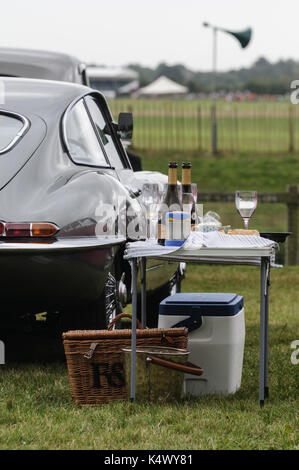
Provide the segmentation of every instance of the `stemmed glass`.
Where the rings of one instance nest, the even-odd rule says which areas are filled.
[[[143,185],[141,199],[143,203],[146,208],[147,212],[151,212],[155,206],[158,202],[159,194],[159,188],[158,184],[154,183],[145,183]]]
[[[198,195],[198,190],[197,183],[193,183],[191,184],[192,192],[194,199],[194,200],[197,205]]]
[[[191,229],[192,217],[192,209],[195,201],[194,200],[194,195],[191,193],[182,193],[182,205],[183,211],[188,213],[188,218],[187,220],[183,222],[183,239],[187,239],[190,234]],[[196,215],[195,216],[197,219]]]
[[[141,200],[145,208],[146,213],[147,227],[147,238],[155,238],[156,234],[158,219],[158,214],[157,212],[159,200],[159,185],[155,183],[144,183],[142,190]]]
[[[197,203],[198,196],[198,192],[197,183],[192,183],[191,185],[191,189],[192,193],[195,203]],[[182,203],[183,200],[183,185],[181,184],[179,184],[177,188],[178,190],[179,198]],[[166,191],[168,186],[166,183],[164,190]]]
[[[239,213],[243,219],[244,221],[244,227],[247,231],[250,217],[251,217],[255,210],[257,206],[257,192],[255,191],[236,191],[235,196],[235,201],[236,207]]]

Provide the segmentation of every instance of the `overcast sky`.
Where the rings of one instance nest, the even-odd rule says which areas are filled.
[[[1,0],[0,47],[17,47],[47,49],[71,53],[86,62],[94,62],[110,65],[122,65],[134,62],[149,66],[155,66],[160,62],[164,61],[170,64],[182,63],[194,70],[210,70],[212,66],[212,31],[202,27],[202,21],[207,21],[231,30],[242,30],[249,26],[253,27],[253,37],[251,43],[244,51],[233,37],[219,33],[218,48],[218,70],[225,70],[250,66],[258,57],[263,56],[271,61],[290,58],[299,60],[299,0],[293,0],[109,0]]]

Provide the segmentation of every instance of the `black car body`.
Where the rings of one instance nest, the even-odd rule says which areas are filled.
[[[107,205],[118,207],[118,197],[124,198],[139,229],[136,238],[140,237],[144,220],[142,207],[134,193],[143,180],[141,171],[134,175],[125,150],[120,140],[104,97],[99,93],[85,86],[55,81],[9,78],[2,78],[1,82],[4,92],[0,106],[0,182],[0,228],[4,228],[0,240],[0,258],[2,270],[0,290],[2,312],[61,312],[66,320],[64,328],[81,327],[104,327],[107,323],[109,296],[114,296],[117,305],[119,294],[130,291],[130,270],[122,255],[127,238],[134,239],[135,235],[117,231],[97,234],[97,227],[105,225],[104,214],[97,215],[97,208]],[[149,302],[155,314],[154,300],[161,300],[168,292],[177,277],[174,264],[151,262],[147,274],[149,285]],[[32,236],[35,227],[31,224],[49,224],[58,230],[50,236]],[[144,171],[144,179],[165,182],[165,176]],[[75,312],[80,321],[74,324]],[[116,285],[111,285],[111,279],[116,279]],[[129,223],[126,215],[125,227]]]

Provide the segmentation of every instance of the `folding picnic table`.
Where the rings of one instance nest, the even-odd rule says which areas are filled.
[[[137,307],[137,289],[138,267],[140,263],[141,273],[141,319],[144,327],[146,324],[146,258],[189,263],[219,265],[247,265],[260,266],[260,348],[259,371],[259,400],[260,406],[264,406],[264,401],[268,396],[269,392],[268,381],[268,333],[269,311],[270,261],[273,249],[271,246],[254,248],[250,247],[242,248],[209,248],[203,247],[199,249],[186,250],[180,249],[172,251],[164,247],[158,247],[150,253],[146,249],[143,253],[139,241],[139,246],[138,250],[129,250],[125,257],[131,262],[132,280],[132,322],[131,391],[130,395],[131,401],[135,401],[136,393],[136,329]]]

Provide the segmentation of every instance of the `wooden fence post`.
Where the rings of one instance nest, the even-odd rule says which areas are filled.
[[[201,107],[202,106],[198,105],[197,110],[197,127],[198,145],[198,150],[201,151],[202,151],[202,146],[203,148],[202,141],[202,126],[201,111]]]
[[[217,155],[218,151],[218,143],[217,124],[216,106],[214,103],[211,107],[211,141],[212,153],[213,155]]]
[[[294,112],[293,114],[294,105],[290,105],[289,110],[289,149],[288,149],[290,153],[293,153],[295,148],[294,143]]]
[[[235,133],[236,137],[235,142],[236,140],[236,145],[234,150],[238,152],[240,151],[239,140],[239,129],[238,112],[237,107],[235,107],[234,110],[234,115]]]
[[[299,265],[299,205],[298,203],[299,189],[297,185],[289,185],[287,188],[289,197],[287,205],[287,217],[288,231],[293,233],[288,238],[287,243],[286,264],[291,265]]]

